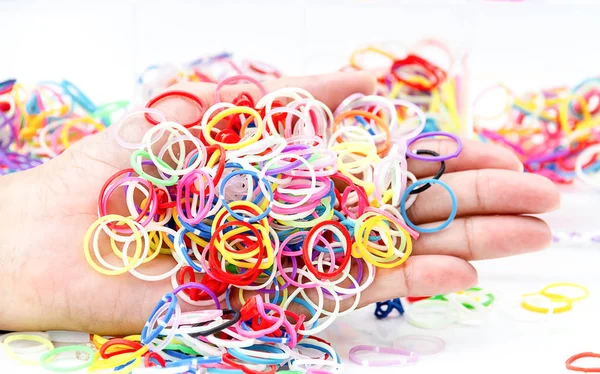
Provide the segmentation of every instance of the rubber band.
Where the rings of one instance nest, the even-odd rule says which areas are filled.
[[[113,214],[100,217],[99,219],[94,222],[85,235],[84,240],[84,254],[87,262],[98,272],[105,275],[117,275],[125,273],[137,266],[139,261],[142,257],[142,236],[136,225],[135,227],[136,222],[128,218]],[[89,242],[93,232],[96,237],[102,225],[107,222],[124,222],[133,233],[132,235],[136,245],[134,256],[132,260],[122,268],[114,268],[107,270],[98,266],[91,256],[89,246]],[[99,260],[102,258],[98,256],[97,246],[94,244],[96,256]],[[123,260],[127,261],[127,256],[123,256]]]
[[[433,176],[433,179],[439,180],[445,171],[445,161],[441,161],[440,169],[436,172],[435,176]],[[425,191],[431,187],[431,184],[427,184],[415,189],[414,189],[409,193],[411,194],[417,194]],[[437,152],[429,150],[417,150],[416,155],[427,154],[434,157],[438,157],[440,156]]]
[[[571,302],[575,302],[583,300],[589,297],[590,291],[585,287],[574,283],[562,282],[557,282],[546,286],[539,292],[540,294],[553,299],[557,298],[557,294],[548,292],[549,289],[563,287],[570,288],[574,288],[579,290],[583,293],[579,296],[575,297],[571,297],[565,296],[561,294],[558,294],[560,300],[566,300]]]
[[[394,309],[398,310],[399,314],[402,315],[404,314],[404,309],[400,300],[401,299],[397,298],[392,300],[388,300],[385,302],[376,302],[376,308],[374,314],[376,318],[381,319],[387,318]]]
[[[188,99],[198,105],[200,109],[200,113],[198,119],[182,126],[186,128],[190,128],[195,126],[200,123],[205,110],[205,103],[197,96],[188,92],[184,91],[177,91],[168,91],[156,96],[152,99],[146,104],[146,109],[152,109],[152,106],[158,102],[168,97],[174,96],[183,98]],[[159,121],[153,118],[151,113],[145,113],[145,117],[148,122],[153,125],[159,124]]]
[[[64,346],[56,348],[48,352],[41,356],[40,361],[42,368],[54,372],[72,372],[81,370],[89,367],[93,364],[95,350],[85,345],[74,345],[72,346]],[[89,358],[80,364],[71,366],[64,366],[51,362],[53,357],[66,352],[74,352],[78,354],[81,353],[87,354]]]
[[[423,179],[411,184],[405,191],[401,199],[400,210],[403,218],[407,225],[418,232],[425,233],[432,233],[437,232],[447,227],[454,219],[457,213],[457,209],[458,209],[456,196],[450,187],[444,181],[433,179]],[[409,219],[406,212],[406,202],[409,194],[417,187],[426,184],[438,184],[445,188],[450,195],[452,203],[452,209],[448,218],[441,224],[436,227],[430,228],[424,228],[414,225]]]
[[[451,138],[457,143],[457,149],[452,153],[448,155],[440,156],[426,157],[412,152],[407,147],[406,156],[416,160],[427,161],[445,161],[450,159],[455,158],[459,155],[462,149],[462,142],[459,137],[453,134],[441,132],[430,132],[421,134],[413,138],[408,142],[407,146],[409,147],[419,140],[425,138],[440,136],[443,136]]]
[[[532,301],[527,300],[532,298],[529,296],[537,296],[535,295],[530,295],[521,300],[521,307],[531,312],[539,313],[544,314],[554,314],[567,312],[571,310],[573,303],[567,300],[559,300],[547,298],[544,296],[538,295],[546,300],[543,300],[543,306],[539,306],[532,303]],[[553,306],[557,304],[560,306]]]
[[[590,373],[600,373],[600,367],[585,367],[575,366],[574,363],[578,360],[584,358],[600,358],[600,354],[591,352],[584,352],[571,356],[565,363],[567,370],[572,371]]]
[[[378,367],[391,366],[401,366],[418,362],[418,356],[416,353],[402,349],[390,348],[365,345],[359,345],[350,349],[349,356],[350,361],[362,366]],[[381,353],[388,355],[400,356],[401,358],[394,360],[380,360],[382,361],[360,359],[358,356],[358,352],[372,352]]]
[[[4,350],[6,354],[14,360],[19,362],[20,364],[28,366],[35,366],[40,365],[40,360],[24,359],[20,355],[16,354],[10,346],[11,342],[23,340],[27,341],[31,341],[39,343],[44,346],[50,351],[54,350],[54,346],[51,341],[42,336],[33,334],[15,334],[4,338],[3,345]]]
[[[220,81],[215,89],[215,103],[221,102],[219,92],[222,87],[230,83],[236,83],[240,81],[247,81],[257,86],[260,92],[263,96],[267,93],[263,85],[257,80],[249,76],[243,75],[238,75],[236,76],[232,76],[224,79]]]
[[[409,323],[415,326],[426,329],[442,329],[447,327],[459,320],[459,314],[455,307],[451,304],[445,301],[428,299],[413,303],[405,310],[405,317]]]
[[[144,142],[136,143],[128,142],[122,139],[119,134],[120,129],[124,126],[125,121],[139,114],[147,114],[145,113],[153,114],[159,116],[160,120],[159,122],[165,122],[166,118],[163,113],[157,110],[151,109],[145,109],[143,110],[135,111],[128,114],[120,119],[116,124],[112,126],[113,135],[120,146],[129,149],[138,149],[142,148],[147,144]],[[156,143],[162,136],[164,132],[160,132],[162,133],[158,133],[157,137],[150,141],[150,145]]]
[[[255,143],[262,136],[264,129],[264,124],[258,112],[251,108],[241,107],[235,107],[233,108],[225,109],[212,118],[202,129],[204,138],[210,145],[217,144],[221,146],[226,150],[237,150]],[[254,120],[256,126],[256,130],[247,140],[231,144],[215,141],[210,134],[211,129],[221,120],[232,114],[246,114],[251,116]]]

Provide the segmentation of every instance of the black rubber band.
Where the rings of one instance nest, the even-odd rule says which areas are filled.
[[[192,337],[206,336],[214,334],[232,326],[238,322],[241,318],[241,314],[239,310],[235,309],[223,309],[223,316],[230,315],[234,315],[230,320],[226,320],[223,324],[214,328],[204,331],[196,333],[188,334]]]
[[[416,188],[409,193],[409,195],[412,195],[420,193],[425,191],[431,187],[431,183],[429,183],[417,188]],[[435,157],[437,157],[441,155],[436,152],[431,150],[421,149],[422,150],[417,150],[415,153],[420,155],[423,154],[429,155]],[[445,170],[445,161],[441,161],[440,169],[437,172],[433,179],[439,180],[442,175],[444,174]]]

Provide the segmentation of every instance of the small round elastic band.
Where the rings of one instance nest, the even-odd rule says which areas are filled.
[[[401,199],[400,210],[402,217],[407,225],[416,231],[423,233],[432,233],[437,232],[447,227],[454,219],[457,213],[458,204],[456,196],[448,184],[440,180],[434,179],[422,179],[410,185],[405,191]],[[436,227],[430,228],[422,228],[412,223],[409,219],[406,212],[406,202],[411,192],[416,188],[422,185],[426,185],[427,184],[439,184],[447,190],[452,200],[452,209],[450,215],[443,223]]]
[[[418,356],[416,353],[402,349],[391,348],[365,345],[360,345],[352,348],[349,352],[349,359],[353,362],[359,365],[373,367],[396,366],[400,366],[418,362]],[[358,352],[372,352],[381,353],[385,355],[401,356],[399,359],[391,360],[366,360],[357,358]]]

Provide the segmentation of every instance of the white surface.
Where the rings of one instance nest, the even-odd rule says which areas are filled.
[[[273,63],[288,75],[336,70],[345,63],[353,48],[368,42],[394,40],[410,43],[424,36],[445,36],[459,50],[471,50],[471,92],[499,79],[518,89],[529,89],[561,84],[572,84],[598,71],[599,50],[595,47],[600,6],[590,5],[578,8],[565,4],[505,4],[486,2],[454,2],[429,1],[420,3],[403,1],[219,1],[217,6],[208,1],[12,1],[0,0],[0,33],[3,37],[0,52],[0,78],[16,77],[25,82],[66,78],[76,83],[97,103],[131,97],[136,73],[153,63],[186,61],[207,54],[230,50],[239,58],[254,58]],[[425,358],[415,366],[385,371],[419,373],[445,372],[478,373],[484,372],[563,373],[565,360],[574,353],[599,349],[597,314],[599,304],[597,266],[600,261],[600,250],[566,248],[508,259],[478,263],[482,286],[499,293],[499,300],[488,320],[480,327],[455,326],[443,331],[416,330],[401,319],[376,322],[369,307],[341,320],[327,334],[343,357],[354,344],[391,344],[396,337],[417,333],[438,335],[446,339],[447,349],[442,354]],[[523,292],[535,291],[552,281],[575,281],[589,286],[593,296],[550,324],[524,324],[513,320],[501,310]],[[584,195],[566,195],[562,210],[550,216],[555,229],[571,230],[585,225],[585,230],[596,230],[595,193]],[[31,372],[0,358],[0,373]],[[347,373],[380,372],[347,363]],[[583,203],[588,210],[578,209]]]

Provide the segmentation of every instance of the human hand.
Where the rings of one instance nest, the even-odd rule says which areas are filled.
[[[98,218],[97,202],[101,187],[115,173],[128,167],[131,151],[121,147],[108,130],[81,140],[51,161],[34,169],[2,177],[1,188],[5,200],[0,208],[4,238],[0,247],[0,282],[7,306],[0,310],[0,329],[19,330],[71,329],[107,334],[138,333],[158,300],[172,289],[169,281],[144,282],[128,274],[111,277],[97,273],[86,263],[82,249],[83,238],[90,225]],[[477,273],[468,261],[501,257],[541,249],[550,244],[551,236],[548,226],[542,220],[522,215],[548,212],[559,207],[559,192],[550,181],[537,175],[521,173],[522,167],[517,158],[507,150],[493,145],[465,141],[461,156],[446,162],[446,173],[442,178],[454,191],[458,200],[458,215],[450,226],[441,232],[422,235],[414,244],[413,253],[402,266],[391,269],[378,269],[375,281],[362,295],[361,305],[407,295],[429,295],[462,290],[477,283]],[[268,91],[288,86],[304,88],[333,109],[347,96],[356,92],[373,93],[376,83],[368,73],[338,73],[316,77],[279,79],[265,84]],[[409,212],[410,221],[420,225],[434,225],[448,216],[451,208],[446,191],[434,187],[421,194]],[[157,108],[167,114],[169,119],[184,123],[197,116],[184,100],[163,100]],[[214,101],[215,85],[202,83],[183,83],[171,88],[192,92],[211,105]],[[409,168],[419,179],[433,175],[438,167],[437,163],[409,160]],[[443,140],[424,140],[417,143],[419,149],[428,149],[445,155],[454,145]],[[174,266],[171,256],[160,256],[144,267],[148,273],[160,273]],[[123,137],[139,140],[151,126],[141,120],[123,129]],[[258,95],[252,85],[225,86],[221,93],[224,100],[233,99],[243,90]],[[101,251],[111,252],[107,240]],[[124,207],[112,206],[117,212]]]

